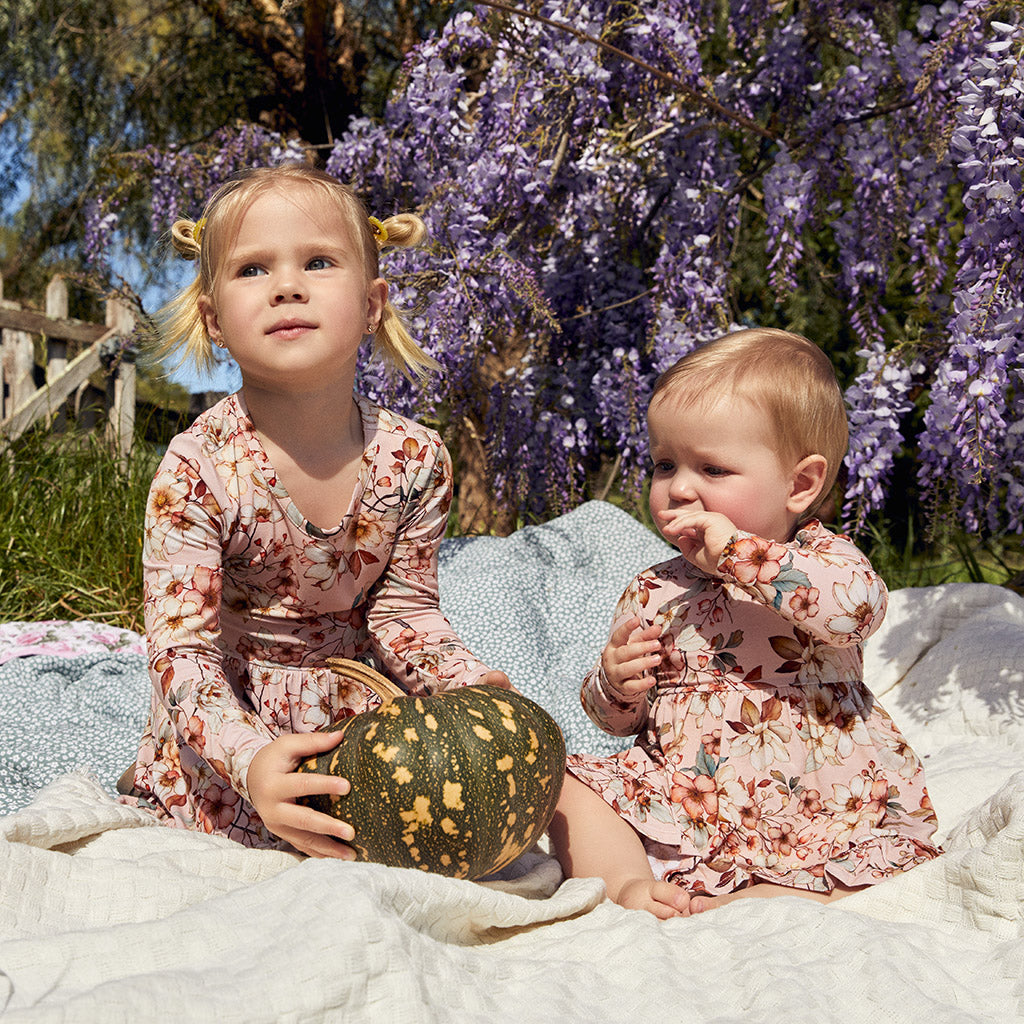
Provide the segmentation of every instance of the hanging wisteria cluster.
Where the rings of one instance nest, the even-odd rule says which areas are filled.
[[[903,6],[845,0],[763,3],[705,0],[663,0],[657,4],[548,0],[521,10],[493,2],[462,12],[408,55],[403,77],[381,118],[355,120],[329,153],[326,169],[354,185],[377,215],[418,209],[432,230],[430,247],[389,256],[385,270],[416,334],[445,370],[428,391],[368,363],[359,386],[390,406],[441,423],[458,457],[461,443],[484,443],[493,504],[526,518],[557,514],[614,483],[628,495],[638,495],[647,469],[643,413],[655,376],[699,342],[740,324],[824,328],[799,302],[802,291],[829,295],[841,316],[818,341],[835,359],[846,381],[852,431],[842,517],[853,530],[886,502],[897,460],[911,461],[930,509],[955,512],[969,529],[1024,531],[1024,3],[978,0],[919,7],[912,23],[898,24]],[[240,166],[294,158],[302,146],[246,126],[225,131],[210,146],[134,154],[133,173],[150,179],[153,223],[163,230],[179,212],[195,213],[212,187]],[[97,259],[116,224],[120,193],[112,187],[91,213]]]

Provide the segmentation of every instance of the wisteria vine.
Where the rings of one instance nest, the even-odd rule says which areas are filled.
[[[492,503],[519,517],[548,517],[615,486],[637,497],[647,470],[643,412],[656,374],[697,343],[740,323],[803,328],[834,357],[846,381],[852,431],[841,518],[854,531],[890,500],[895,465],[909,459],[928,507],[955,514],[970,529],[1024,532],[1024,34],[1022,1],[966,0],[919,7],[911,24],[896,25],[896,7],[841,0],[770,4],[731,0],[727,19],[707,0],[669,0],[653,5],[592,0],[546,0],[518,13],[496,3],[461,12],[413,51],[382,118],[354,120],[326,157],[327,170],[354,185],[378,214],[416,208],[432,230],[430,247],[389,256],[386,270],[418,336],[446,372],[426,391],[367,364],[359,385],[382,402],[440,423],[458,454],[462,437],[485,442]],[[207,146],[135,153],[90,209],[90,244],[99,262],[116,228],[125,190],[148,181],[153,225],[163,231],[179,211],[194,213],[217,182],[241,166],[301,157],[302,143],[244,125],[226,129]],[[799,300],[817,289],[843,314],[836,324],[816,319]]]

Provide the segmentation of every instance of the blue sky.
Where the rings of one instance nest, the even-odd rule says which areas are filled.
[[[186,388],[191,393],[210,391],[231,392],[241,387],[241,378],[236,364],[230,360],[215,368],[211,374],[201,374],[189,363],[185,363],[179,368],[168,373],[170,379]]]

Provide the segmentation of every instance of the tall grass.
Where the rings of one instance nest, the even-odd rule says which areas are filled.
[[[936,585],[951,582],[981,582],[1005,586],[1024,593],[1024,548],[1019,537],[984,538],[969,534],[957,525],[945,524],[927,544],[920,540],[912,519],[897,526],[882,520],[867,523],[866,535],[858,541],[890,589]]]
[[[87,618],[142,631],[141,543],[144,511],[149,484],[160,456],[141,436],[125,462],[97,432],[53,435],[33,430],[0,456],[0,621]]]
[[[142,631],[141,546],[146,495],[160,455],[140,429],[133,452],[124,463],[98,433],[51,435],[38,431],[29,433],[0,456],[0,620],[91,619]],[[859,541],[891,589],[963,581],[999,583],[1024,592],[1024,554],[1018,537],[986,541],[950,527],[942,539],[925,544],[914,532],[912,520],[897,524],[880,521]],[[639,515],[650,529],[654,527],[645,508]]]

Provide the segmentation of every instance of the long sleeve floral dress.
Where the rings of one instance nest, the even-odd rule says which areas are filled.
[[[640,833],[655,875],[695,892],[722,894],[762,881],[828,893],[838,883],[852,887],[874,883],[939,855],[931,841],[937,822],[924,783],[923,765],[864,683],[861,643],[883,620],[887,591],[861,552],[847,539],[812,521],[787,545],[738,532],[718,563],[720,578],[703,574],[680,556],[638,574],[619,601],[614,625],[634,616],[661,627],[663,657],[654,688],[633,704],[610,697],[600,660],[584,681],[581,697],[587,713],[603,730],[616,735],[638,734],[634,747],[608,757],[572,754],[568,767]]]
[[[246,778],[254,754],[281,733],[319,730],[377,703],[362,686],[345,684],[324,665],[328,657],[370,658],[410,692],[427,693],[476,681],[488,670],[459,641],[438,608],[436,557],[451,499],[451,464],[438,434],[356,395],[363,425],[364,453],[350,509],[338,527],[326,531],[305,520],[277,478],[239,392],[218,403],[173,440],[157,472],[149,495],[143,553],[147,646],[153,689],[151,715],[140,745],[134,782],[142,801],[170,824],[220,833],[249,846],[278,846],[247,798]]]

